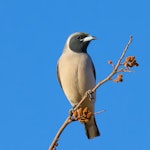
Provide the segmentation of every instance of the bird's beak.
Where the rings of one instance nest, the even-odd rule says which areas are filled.
[[[94,36],[88,35],[90,36],[88,36],[83,39],[82,38],[82,42],[87,42],[92,40],[96,40],[96,37]]]

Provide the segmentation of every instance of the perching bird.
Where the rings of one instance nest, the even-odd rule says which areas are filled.
[[[91,58],[88,54],[87,52],[87,48],[90,42],[91,41],[96,39],[95,37],[83,32],[77,32],[75,33],[70,35],[67,40],[63,51],[62,54],[59,59],[57,66],[57,76],[60,84],[67,98],[71,104],[73,106],[77,105],[80,100],[84,96],[85,92],[91,89],[95,86],[95,77],[96,79],[95,73],[95,69]],[[86,132],[88,139],[91,139],[97,136],[100,136],[100,133],[96,124],[95,118],[93,115],[89,121],[90,122],[84,123],[84,124]],[[95,93],[91,95],[94,100],[90,101],[88,97],[81,105],[82,108],[88,107],[88,110],[93,113],[94,113]]]

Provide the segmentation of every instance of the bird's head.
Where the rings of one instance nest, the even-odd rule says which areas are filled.
[[[72,34],[68,37],[67,41],[67,45],[69,49],[75,52],[80,53],[86,53],[87,51],[87,46],[89,45],[90,41],[94,40],[97,38],[95,37],[83,32],[77,32]]]

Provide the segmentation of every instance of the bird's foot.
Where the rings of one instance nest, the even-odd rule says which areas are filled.
[[[74,107],[70,109],[69,110],[69,116],[72,117],[74,111]]]
[[[95,93],[91,90],[88,90],[86,93],[90,101],[94,101],[94,98],[92,94]]]
[[[70,110],[69,108],[69,113],[70,119],[73,119],[74,108],[77,106],[75,104]]]

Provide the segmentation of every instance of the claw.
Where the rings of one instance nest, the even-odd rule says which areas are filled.
[[[74,108],[77,106],[75,105],[70,109],[69,110],[69,115],[71,118],[74,112]]]
[[[73,108],[69,109],[69,116],[72,117],[73,113],[73,109],[71,109]]]
[[[90,101],[94,101],[93,95],[92,97],[93,91],[92,90],[88,90],[87,92],[87,96],[88,96]]]

